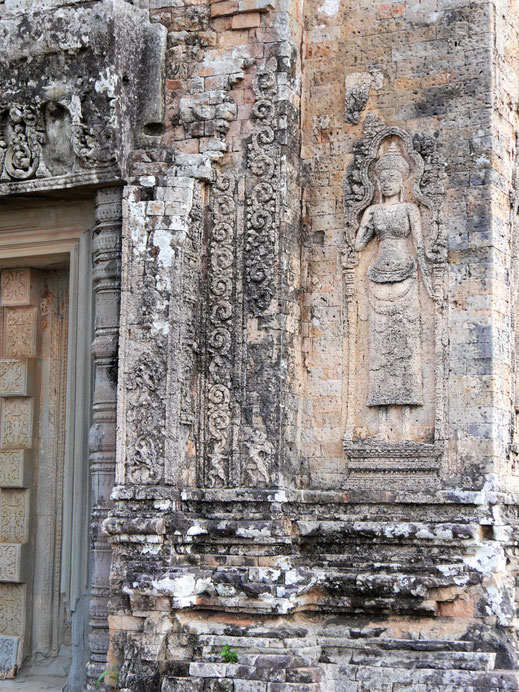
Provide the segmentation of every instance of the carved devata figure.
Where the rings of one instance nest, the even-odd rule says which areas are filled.
[[[374,166],[374,170],[379,194],[379,203],[370,205],[365,211],[356,237],[355,250],[360,253],[374,237],[379,241],[376,258],[367,271],[365,288],[369,305],[369,392],[367,402],[369,406],[408,405],[423,405],[420,309],[418,294],[418,268],[429,296],[434,296],[423,243],[421,213],[417,204],[403,201],[403,187],[410,174],[410,166],[396,142],[392,140],[386,152],[380,155]]]
[[[347,330],[345,370],[348,378],[345,447],[351,462],[361,464],[365,461],[386,473],[393,472],[403,459],[419,459],[421,464],[437,458],[437,442],[441,439],[443,417],[442,376],[442,316],[445,245],[441,215],[444,169],[432,136],[420,136],[413,139],[397,127],[388,127],[369,115],[365,124],[366,136],[354,145],[354,159],[345,179],[345,204],[347,219],[344,272],[347,301]]]

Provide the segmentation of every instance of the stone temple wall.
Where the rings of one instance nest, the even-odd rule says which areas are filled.
[[[384,2],[369,0],[183,0],[48,2],[26,8],[7,0],[0,23],[4,88],[1,102],[0,195],[31,195],[68,188],[72,196],[96,191],[96,310],[94,424],[91,430],[93,571],[88,691],[105,668],[118,671],[103,682],[128,692],[231,690],[235,692],[519,690],[517,623],[518,380],[517,376],[519,152],[518,8],[513,0],[435,0]],[[117,378],[117,421],[104,413],[113,401]]]

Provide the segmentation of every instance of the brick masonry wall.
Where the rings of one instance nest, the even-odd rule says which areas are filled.
[[[496,294],[494,317],[494,327],[499,364],[493,394],[493,404],[498,411],[500,432],[496,436],[501,446],[497,453],[502,464],[498,470],[508,488],[516,487],[517,465],[517,406],[518,402],[517,337],[517,290],[518,286],[517,261],[517,179],[518,145],[517,138],[519,93],[517,81],[518,73],[518,7],[513,3],[504,2],[495,4],[493,11],[496,38],[493,47],[494,88],[492,93],[493,111],[492,151],[487,153],[493,172],[492,206],[494,235],[499,243],[495,258],[494,283]]]

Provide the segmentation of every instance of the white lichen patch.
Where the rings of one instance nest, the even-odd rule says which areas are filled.
[[[318,9],[318,13],[323,13],[330,17],[335,15],[339,12],[340,0],[325,0],[324,4]]]
[[[208,578],[197,578],[191,574],[187,574],[174,578],[167,576],[151,582],[151,586],[159,593],[171,597],[175,606],[181,608],[188,607],[196,604],[197,596],[209,589],[212,581]]]
[[[506,559],[503,553],[501,544],[496,542],[482,544],[475,547],[474,555],[465,558],[465,564],[483,574],[489,574],[493,572],[497,572],[504,571],[506,566]]]
[[[246,538],[270,537],[271,535],[267,527],[264,527],[260,529],[253,527],[239,527],[236,532],[236,535]]]
[[[171,244],[172,237],[169,231],[162,229],[156,229],[153,235],[153,243],[156,248],[158,248],[158,253],[157,260],[163,267],[167,268],[172,266],[175,254],[174,250]]]

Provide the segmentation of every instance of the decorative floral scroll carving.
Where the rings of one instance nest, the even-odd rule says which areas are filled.
[[[245,259],[247,302],[249,310],[255,315],[260,315],[269,307],[273,294],[275,247],[275,234],[278,223],[279,147],[275,140],[276,136],[275,131],[277,120],[276,104],[277,90],[276,73],[270,70],[263,70],[255,77],[254,90],[256,97],[253,113],[256,123],[247,151],[249,175],[247,183],[247,214]]]
[[[17,671],[18,655],[18,650],[20,641],[18,637],[6,636],[0,635],[0,679],[6,679],[14,677]]]
[[[83,168],[97,168],[112,165],[115,160],[110,137],[102,142],[96,134],[95,130],[84,121],[80,101],[77,95],[54,102],[40,102],[27,104],[13,103],[0,106],[1,115],[0,136],[0,179],[6,182],[23,181],[35,178],[43,178],[79,170]]]
[[[210,240],[209,255],[209,322],[207,328],[207,352],[208,364],[207,387],[207,434],[204,476],[204,482],[207,487],[224,486],[228,483],[229,473],[229,459],[232,452],[232,409],[233,329],[233,298],[235,261],[234,242],[235,216],[236,211],[235,192],[236,183],[233,177],[219,177],[214,187],[212,208],[214,225]]]
[[[27,361],[8,360],[0,359],[0,396],[13,395],[26,396],[28,374],[27,371]]]
[[[194,420],[194,406],[193,397],[196,355],[198,348],[198,328],[200,324],[200,304],[198,283],[200,279],[202,260],[202,237],[204,217],[202,209],[201,200],[197,200],[190,212],[189,217],[188,233],[185,240],[182,255],[183,260],[182,273],[183,299],[181,333],[181,370],[180,374],[181,400],[181,421],[183,425],[191,425]]]
[[[158,390],[165,377],[165,367],[163,362],[159,359],[149,356],[143,358],[136,364],[133,371],[128,378],[127,390],[134,390],[134,397],[131,408],[128,412],[128,420],[132,427],[134,439],[130,474],[133,481],[137,483],[155,483],[161,481],[162,471],[162,465],[157,461],[164,457],[164,432],[157,428],[157,421],[164,420],[164,405]]]
[[[19,487],[23,485],[24,477],[25,450],[21,449],[15,450],[0,450],[0,487]]]
[[[12,104],[8,109],[7,125],[4,135],[6,139],[1,141],[0,145],[4,151],[3,164],[3,178],[8,176],[14,179],[24,180],[33,177],[39,165],[42,145],[44,141],[44,126],[41,111],[32,105],[26,105]]]

